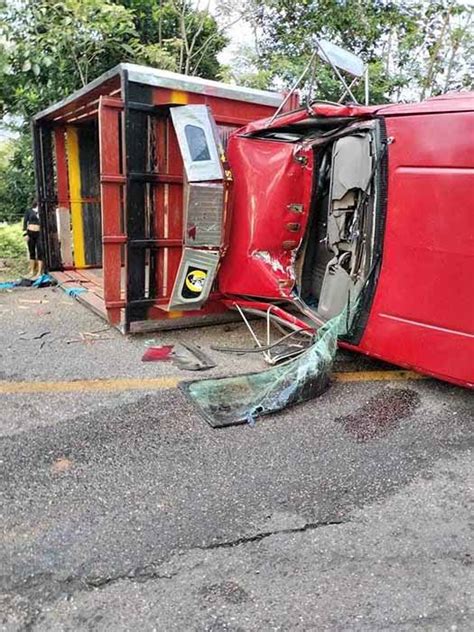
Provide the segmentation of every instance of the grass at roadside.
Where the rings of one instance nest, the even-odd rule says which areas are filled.
[[[21,222],[13,224],[0,224],[0,281],[13,280],[27,273],[28,266],[27,248],[23,238]]]

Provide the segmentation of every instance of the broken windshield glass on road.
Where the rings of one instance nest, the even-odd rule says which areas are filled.
[[[184,390],[211,426],[216,428],[246,422],[253,425],[258,417],[280,410],[297,403],[303,402],[318,396],[327,388],[337,348],[338,337],[345,334],[349,320],[346,310],[330,320],[318,330],[310,347],[296,358],[262,372],[235,376],[188,382],[182,385]]]

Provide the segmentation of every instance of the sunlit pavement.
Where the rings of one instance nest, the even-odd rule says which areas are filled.
[[[472,393],[453,386],[403,373],[356,356],[340,354],[333,385],[318,399],[259,421],[255,427],[245,425],[218,430],[211,429],[177,387],[179,381],[199,377],[162,363],[140,362],[148,338],[124,338],[112,330],[86,336],[105,327],[102,322],[58,290],[0,294],[1,346],[0,350],[2,543],[2,617],[5,630],[386,630],[472,630],[472,536],[469,525],[472,496]],[[195,341],[208,350],[211,344],[244,345],[250,341],[239,324],[156,335],[161,342]],[[257,360],[214,353],[218,365],[211,376],[264,368]]]

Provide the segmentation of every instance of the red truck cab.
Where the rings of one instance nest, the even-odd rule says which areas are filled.
[[[349,333],[340,344],[389,362],[465,386],[474,387],[474,93],[460,93],[427,100],[418,104],[371,107],[322,104],[251,124],[233,134],[227,150],[234,181],[233,204],[229,243],[218,274],[219,290],[250,308],[266,302],[280,304],[294,314],[296,308],[305,322],[322,323],[341,312],[348,300],[358,300]]]

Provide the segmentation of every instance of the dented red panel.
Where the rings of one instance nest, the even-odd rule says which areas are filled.
[[[296,124],[311,117],[363,118],[372,116],[381,106],[346,105],[329,103],[323,102],[319,103],[315,102],[309,109],[303,108],[290,112],[281,114],[276,117],[272,117],[255,121],[250,123],[238,132],[242,134],[247,134],[281,127],[285,127]]]
[[[302,150],[295,144],[233,136],[229,142],[228,157],[234,180],[234,204],[228,251],[223,260],[219,275],[219,290],[225,294],[244,295],[257,297],[278,298],[289,296],[294,285],[294,271],[293,266],[296,252],[304,235],[309,212],[313,166],[311,152]]]
[[[272,116],[268,118],[253,121],[244,127],[239,132],[239,134],[247,134],[258,131],[286,125],[292,125],[308,117],[308,112],[306,108],[302,108],[294,111],[282,114],[276,117]]]
[[[310,106],[313,116],[324,117],[354,117],[361,118],[373,115],[377,110],[379,106],[368,106],[356,104],[342,104],[319,102],[321,103],[316,102]]]

